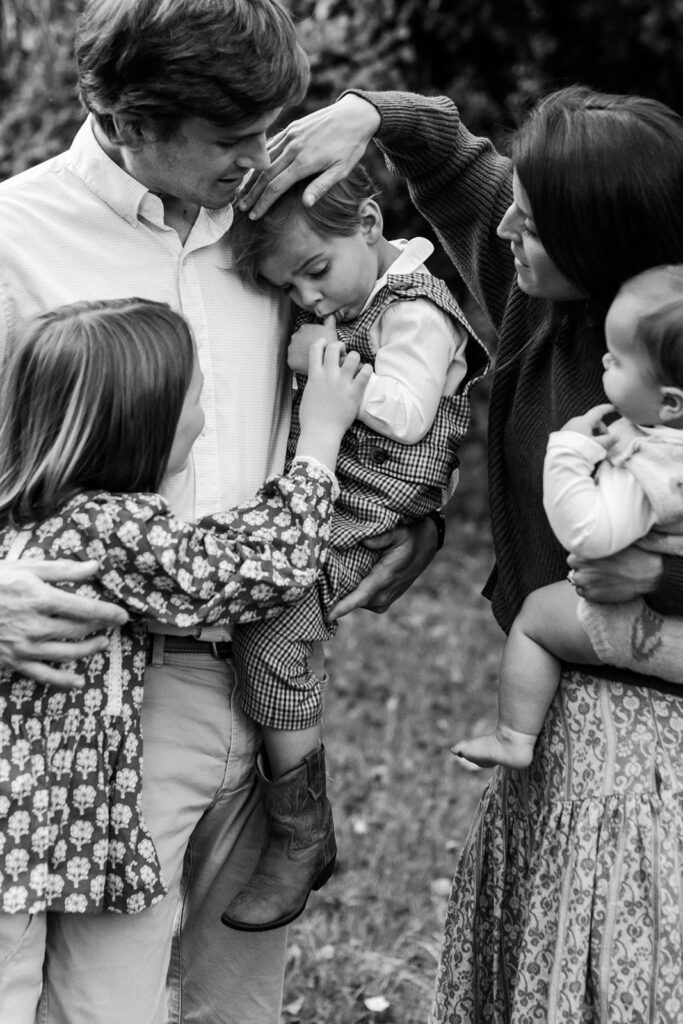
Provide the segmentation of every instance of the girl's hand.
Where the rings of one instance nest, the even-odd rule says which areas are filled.
[[[288,366],[297,373],[308,374],[310,348],[315,341],[321,339],[327,344],[338,340],[334,315],[327,316],[322,325],[304,324],[292,335],[288,351]]]
[[[303,198],[304,205],[311,206],[336,182],[344,178],[362,157],[368,144],[380,126],[380,115],[372,104],[356,95],[348,94],[332,105],[321,109],[293,122],[269,141],[270,167],[264,171],[254,172],[247,178],[239,205],[252,218],[259,218],[280,195],[301,179],[318,174],[305,191]]]
[[[301,431],[297,449],[297,455],[310,455],[334,470],[342,436],[357,416],[364,392],[372,372],[369,364],[361,365],[359,353],[353,352],[346,354],[343,344],[338,341],[327,342],[320,337],[311,344],[309,351],[308,379],[302,398],[299,410]]]
[[[18,562],[0,562],[0,666],[8,671],[15,671],[38,683],[60,687],[82,687],[83,679],[71,669],[55,667],[48,662],[71,662],[87,657],[108,647],[107,637],[90,635],[124,623],[129,619],[126,611],[110,603],[69,593],[50,585],[51,582],[84,581],[97,573],[97,562],[73,562],[64,560],[51,562],[33,562],[27,560]]]

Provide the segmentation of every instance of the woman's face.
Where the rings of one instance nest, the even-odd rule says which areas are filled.
[[[513,202],[508,208],[496,230],[499,237],[508,240],[514,257],[518,287],[529,296],[557,301],[568,301],[586,297],[584,293],[564,276],[550,258],[537,233],[529,200],[515,171],[513,177]]]

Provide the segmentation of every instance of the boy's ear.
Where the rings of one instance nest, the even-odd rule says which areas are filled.
[[[671,386],[661,387],[661,396],[660,419],[663,424],[669,423],[683,418],[683,389]]]
[[[364,236],[367,243],[372,244],[376,243],[381,238],[383,231],[383,217],[380,209],[377,203],[371,199],[365,199],[361,204],[359,210],[361,221],[361,231]]]

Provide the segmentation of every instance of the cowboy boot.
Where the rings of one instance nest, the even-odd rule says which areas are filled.
[[[302,763],[273,782],[264,776],[261,754],[257,759],[256,771],[262,793],[268,828],[268,842],[248,883],[235,896],[222,914],[222,922],[229,927],[244,931],[265,931],[286,925],[302,913],[311,891],[320,889],[332,874],[337,856],[331,808],[327,798],[324,749],[322,745],[305,757]]]

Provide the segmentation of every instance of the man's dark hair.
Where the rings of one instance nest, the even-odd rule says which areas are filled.
[[[76,47],[80,97],[112,142],[118,141],[113,118],[152,128],[162,140],[170,137],[186,117],[199,117],[221,126],[245,123],[279,107],[296,104],[304,97],[309,77],[308,60],[298,42],[292,19],[277,0],[89,0],[77,24]]]

